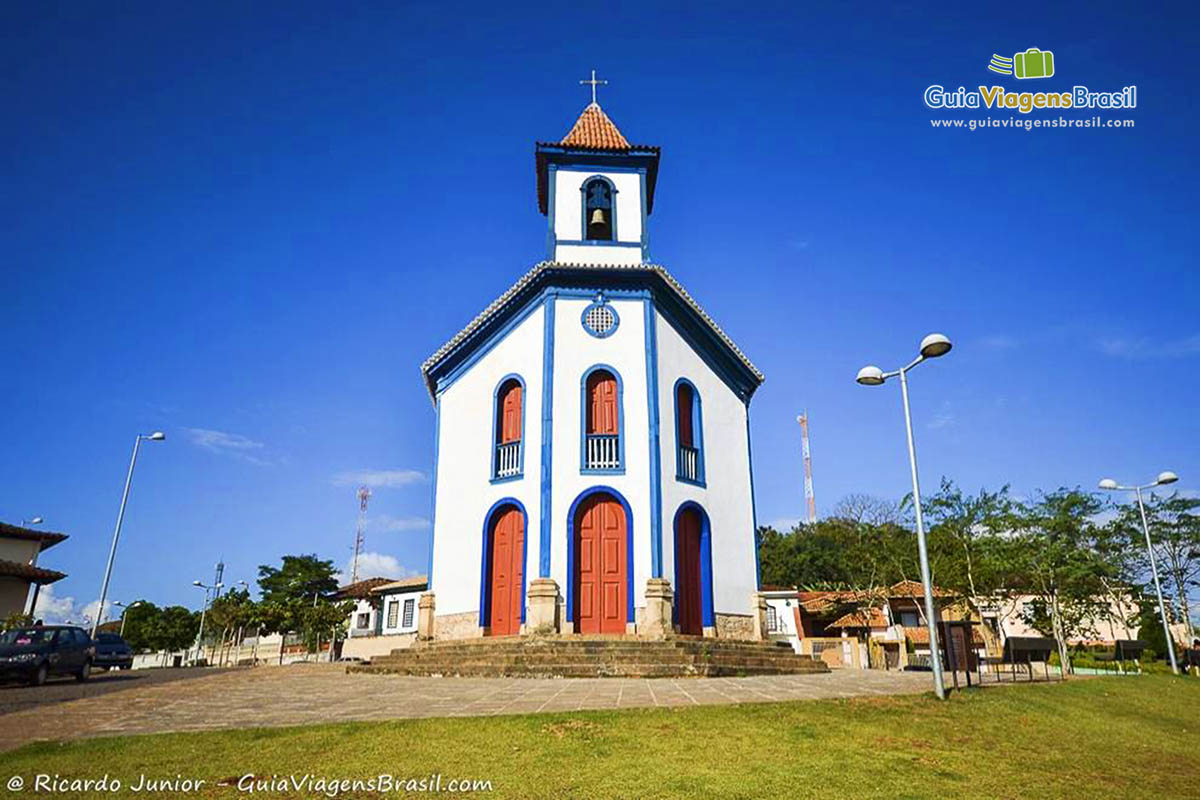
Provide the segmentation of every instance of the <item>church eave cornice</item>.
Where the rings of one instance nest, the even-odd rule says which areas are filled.
[[[764,379],[763,374],[674,277],[660,264],[621,265],[574,263],[544,261],[534,266],[421,365],[421,373],[431,397],[436,402],[439,381],[499,332],[510,317],[540,300],[542,293],[554,291],[556,280],[568,279],[574,286],[587,285],[589,279],[600,278],[605,282],[596,286],[601,289],[615,277],[625,277],[631,284],[646,283],[660,311],[666,312],[667,319],[689,327],[689,331],[707,351],[725,354],[724,363],[731,385],[736,384],[736,391],[747,401]]]

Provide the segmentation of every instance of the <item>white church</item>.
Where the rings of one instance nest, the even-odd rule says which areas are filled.
[[[760,638],[753,479],[748,409],[764,376],[669,272],[649,259],[649,224],[654,208],[660,148],[630,144],[593,98],[562,141],[536,144],[538,206],[547,219],[547,259],[532,268],[420,367],[436,411],[434,514],[428,589],[420,604],[422,639],[446,639],[534,634],[629,634],[657,638],[676,634],[739,639]]]

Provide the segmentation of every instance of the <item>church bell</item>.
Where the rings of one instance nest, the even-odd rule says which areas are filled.
[[[593,210],[590,221],[590,225],[605,225],[606,221],[603,209],[597,208]]]

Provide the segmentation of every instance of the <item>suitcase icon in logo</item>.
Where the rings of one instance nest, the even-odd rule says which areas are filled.
[[[1021,79],[1042,78],[1054,76],[1054,57],[1052,51],[1042,51],[1037,48],[1030,48],[1023,53],[1015,53],[1014,58],[1014,73],[1016,78]]]

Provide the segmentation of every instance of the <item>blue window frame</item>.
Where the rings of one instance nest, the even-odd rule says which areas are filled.
[[[586,242],[615,242],[617,238],[616,202],[617,190],[613,182],[604,176],[595,175],[588,178],[581,184],[582,232],[581,239]]]
[[[703,441],[703,430],[700,394],[692,383],[685,378],[680,378],[675,383],[672,395],[674,410],[676,454],[676,476],[679,481],[705,487],[705,463]]]
[[[528,399],[524,381],[520,375],[513,373],[505,376],[497,383],[493,398],[493,421],[490,447],[491,457],[491,483],[497,483],[523,478],[525,418],[525,411]],[[507,392],[514,387],[520,388],[520,436],[514,441],[503,441],[503,405]]]
[[[620,373],[614,368],[606,364],[596,364],[584,372],[581,381],[581,397],[580,442],[581,474],[624,474],[625,470],[625,417],[623,405],[623,383]],[[592,403],[588,393],[593,377],[606,374],[616,381],[616,402],[617,433],[589,433],[589,415]]]

